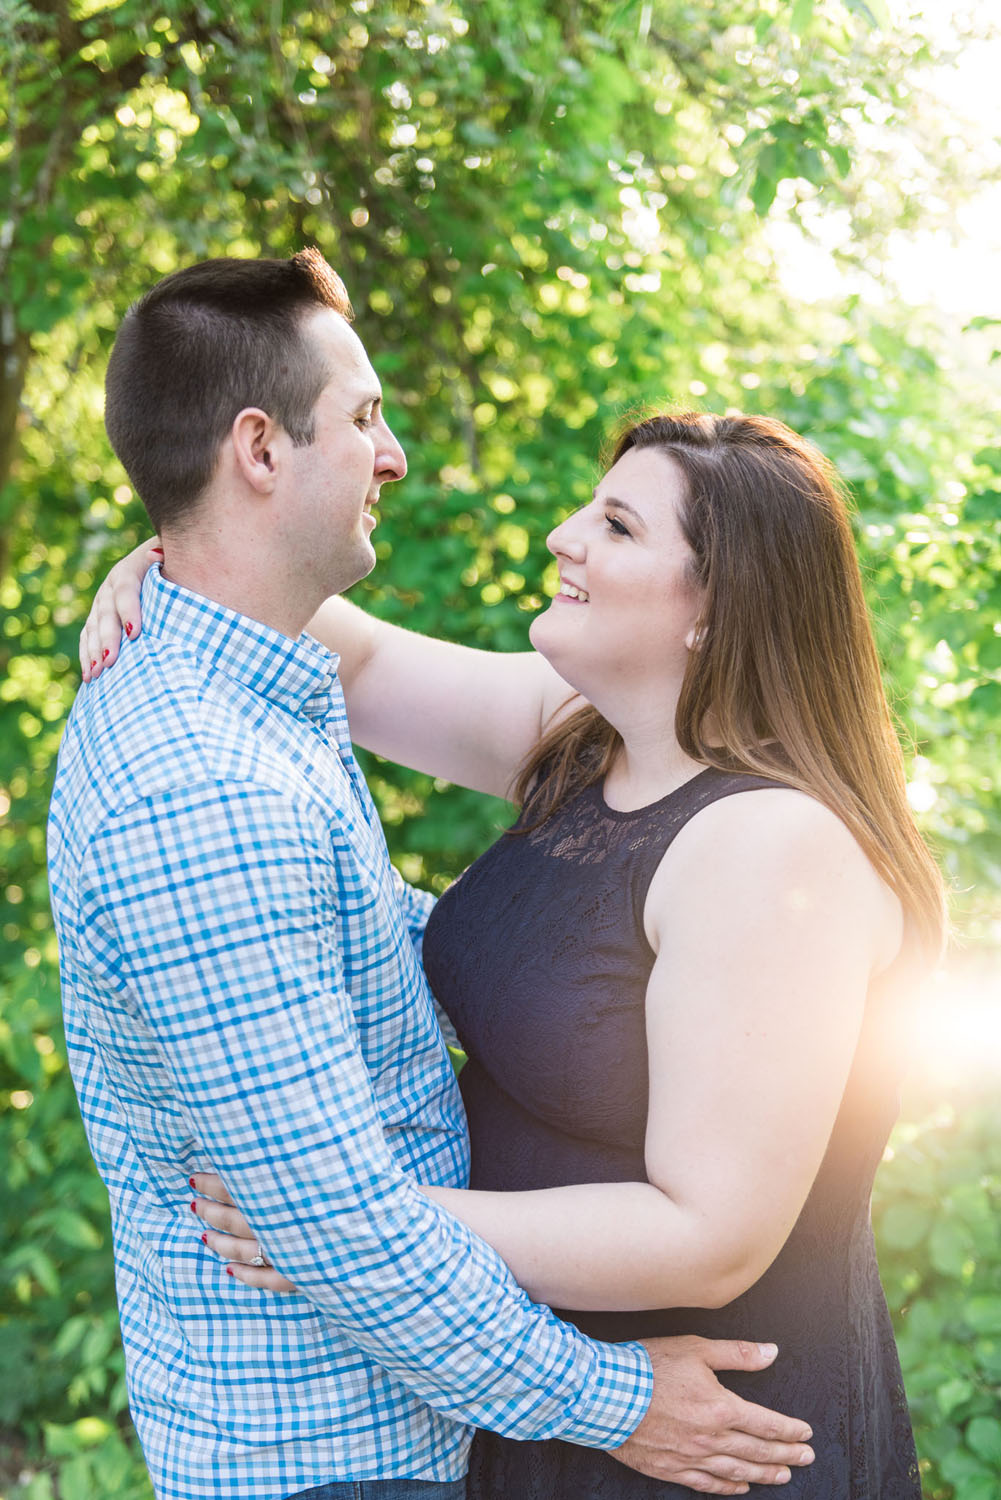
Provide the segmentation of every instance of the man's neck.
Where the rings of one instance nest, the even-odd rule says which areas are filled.
[[[245,548],[235,552],[206,545],[203,539],[164,537],[163,577],[168,581],[211,600],[223,607],[253,619],[294,639],[300,635],[315,611],[280,574],[280,570],[266,571],[247,558]]]

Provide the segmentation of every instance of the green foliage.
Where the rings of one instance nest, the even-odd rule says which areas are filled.
[[[65,1425],[45,1423],[41,1462],[22,1469],[14,1495],[17,1500],[93,1500],[99,1496],[114,1496],[121,1500],[153,1500],[147,1472],[135,1444],[112,1424],[97,1417],[87,1417]]]
[[[933,335],[853,303],[836,311],[790,305],[781,293],[760,217],[835,204],[851,217],[853,260],[877,259],[886,226],[912,222],[918,198],[894,187],[879,140],[915,139],[934,128],[908,82],[929,48],[916,31],[887,38],[883,3],[833,0],[558,0],[364,0],[315,8],[218,1],[0,0],[0,106],[9,123],[0,152],[0,1167],[0,1488],[24,1472],[17,1500],[150,1494],[127,1435],[104,1192],[91,1167],[66,1068],[44,868],[44,821],[60,730],[76,689],[76,639],[97,576],[146,530],[141,510],[101,433],[99,377],[126,303],[174,265],[212,254],[282,254],[315,242],[344,273],[412,470],[386,497],[377,537],[380,566],[356,596],[385,617],[473,643],[517,650],[552,575],[543,541],[553,522],[590,493],[602,438],[626,409],[666,400],[770,410],[811,435],[838,463],[857,496],[858,534],[899,714],[921,753],[914,765],[917,801],[960,894],[957,910],[969,943],[998,939],[1001,495],[1001,457],[979,398],[938,355]],[[977,1500],[997,1465],[997,1238],[998,1165],[984,1104],[958,1123],[909,1126],[886,1173],[880,1231],[933,1500]],[[440,890],[493,836],[507,808],[370,759],[367,765],[397,863],[408,877]],[[966,168],[945,137],[925,153],[927,198],[947,201]]]
[[[938,1108],[919,1123],[898,1127],[891,1157],[883,1166],[878,1180],[874,1218],[884,1282],[897,1325],[898,1341],[922,1464],[926,1500],[989,1500],[1001,1491],[1001,1219],[1001,1113],[995,1096],[978,1100],[960,1099]]]

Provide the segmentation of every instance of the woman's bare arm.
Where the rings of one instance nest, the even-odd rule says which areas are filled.
[[[503,797],[508,795],[517,771],[536,743],[551,714],[576,695],[536,652],[500,653],[471,648],[425,636],[378,620],[341,597],[326,600],[307,628],[325,645],[341,655],[341,673],[353,741],[386,758],[458,784]]]
[[[340,675],[354,742],[398,763],[501,798],[509,795],[513,779],[553,714],[577,696],[544,659],[533,652],[497,653],[457,645],[382,622],[342,598],[334,597],[324,602],[307,628],[325,647],[340,654]],[[163,558],[155,541],[141,544],[113,567],[98,591],[80,638],[80,659],[84,681],[90,681],[115,663],[124,635],[133,640],[142,630],[140,587],[148,567]]]

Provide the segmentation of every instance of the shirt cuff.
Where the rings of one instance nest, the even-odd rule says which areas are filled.
[[[569,1423],[558,1435],[562,1440],[583,1446],[606,1449],[618,1447],[633,1433],[646,1413],[653,1395],[654,1384],[651,1360],[646,1348],[638,1342],[613,1344],[591,1342],[592,1369],[585,1382]]]

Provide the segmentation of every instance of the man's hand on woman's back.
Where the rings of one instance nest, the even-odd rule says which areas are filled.
[[[719,1341],[687,1336],[643,1341],[652,1360],[655,1385],[650,1407],[638,1428],[612,1455],[627,1465],[653,1477],[685,1485],[704,1493],[727,1495],[748,1493],[749,1483],[778,1485],[789,1481],[791,1468],[810,1464],[815,1456],[807,1444],[812,1434],[809,1424],[743,1400],[720,1384],[714,1370],[760,1371],[770,1365],[777,1352],[774,1346],[742,1341]]]

